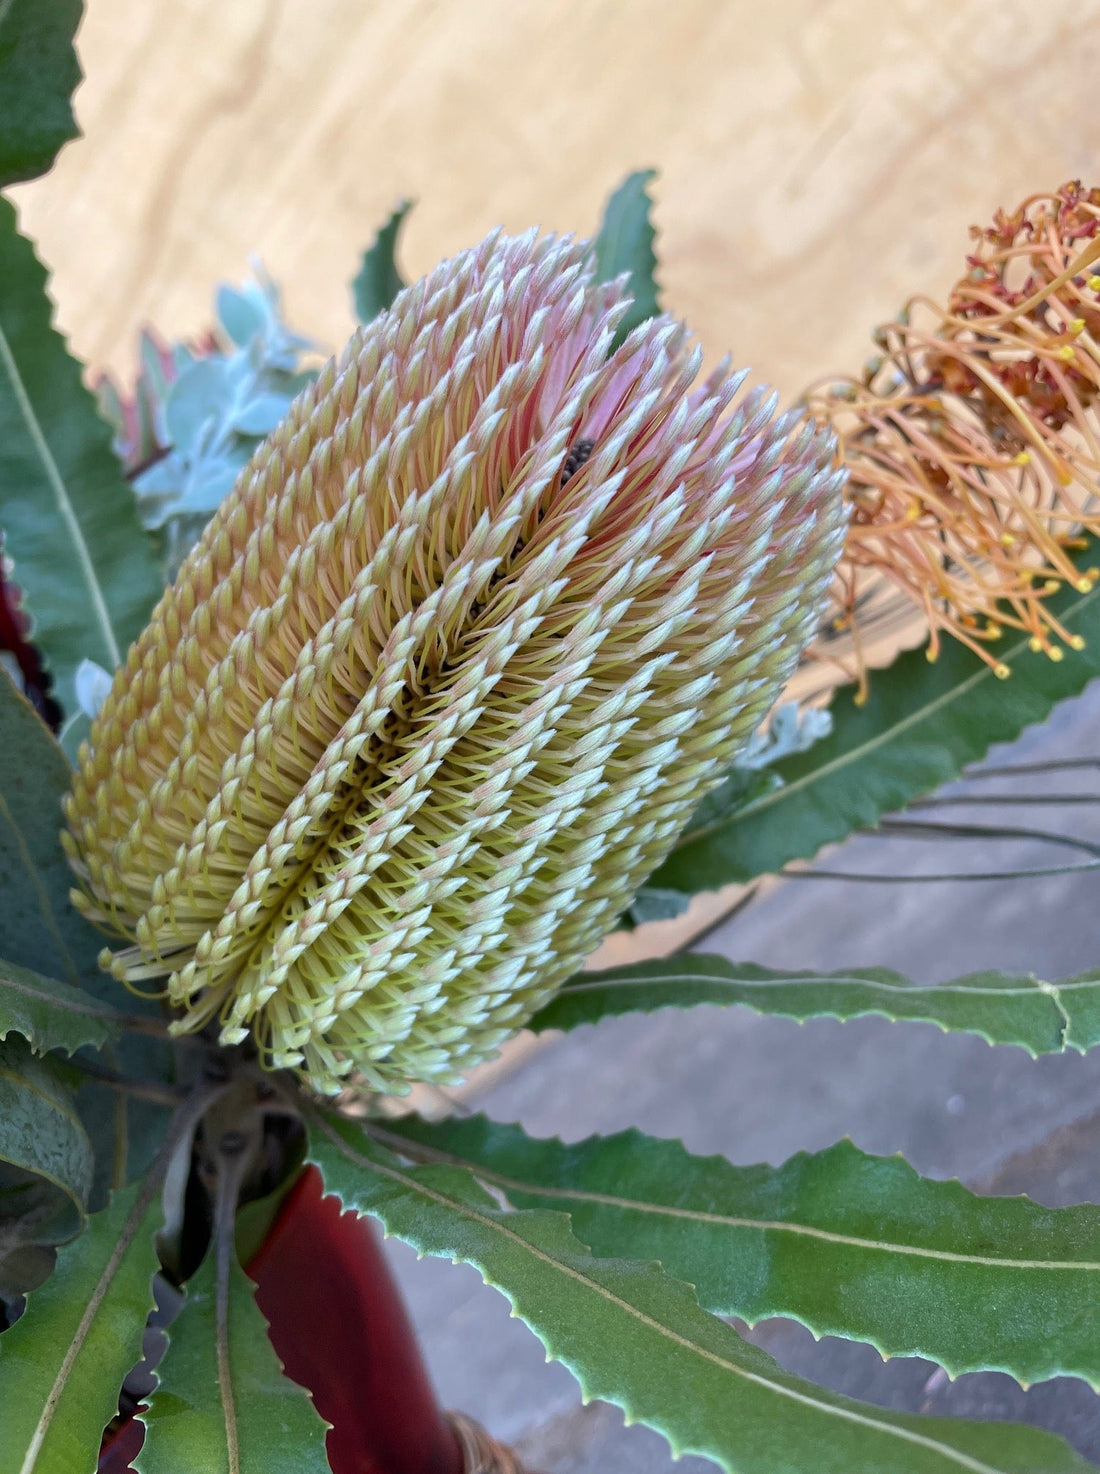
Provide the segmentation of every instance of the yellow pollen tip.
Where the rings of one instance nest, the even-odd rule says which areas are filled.
[[[1084,331],[1086,324],[1083,318],[1078,317],[1072,320],[1069,326],[1069,332],[1076,336]]]
[[[1033,636],[1029,640],[1029,649],[1034,653],[1039,653],[1044,647],[1044,641],[1038,637]]]
[[[1051,646],[1046,652],[1049,658],[1056,663],[1062,661],[1064,657],[1064,652],[1059,646]]]
[[[993,668],[994,675],[999,679],[1003,680],[1008,678],[1011,672],[1009,665],[1003,662],[998,662]]]
[[[1100,275],[1091,275],[1087,281],[1087,285],[1092,291],[1100,292]]]
[[[1030,464],[1032,459],[1030,451],[1022,450],[1012,459],[1012,464],[1019,466],[1025,466]],[[1005,534],[1012,541],[1016,540],[1009,534]]]
[[[1077,579],[1074,583],[1074,588],[1080,593],[1089,593],[1093,587],[1093,580],[1086,576]]]
[[[1055,593],[1060,589],[1061,585],[1060,580],[1054,579],[1048,579],[1044,582],[1042,592],[1046,595],[1050,595]],[[1082,591],[1079,580],[1075,586],[1082,592],[1087,591],[1087,586]]]
[[[1001,638],[1003,634],[1003,630],[1001,626],[993,621],[987,621],[985,628],[985,632],[989,638],[995,640]]]
[[[1006,532],[1001,535],[999,540],[1002,546],[1006,547],[1011,547],[1016,543],[1016,539],[1013,534]]]
[[[1075,356],[1075,348],[1070,344],[1065,344],[1056,350],[1056,356],[1061,360],[1067,362],[1072,361]]]
[[[932,647],[928,647],[925,652],[926,660],[930,663],[935,663],[938,657],[938,651]]]
[[[908,506],[906,512],[906,520],[911,522],[919,519],[922,513],[921,505],[913,500]]]
[[[1080,652],[1086,648],[1087,642],[1084,637],[1075,634],[1070,636],[1067,642],[1072,650]]]

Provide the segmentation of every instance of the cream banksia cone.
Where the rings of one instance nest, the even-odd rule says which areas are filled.
[[[217,1020],[227,1045],[253,1037],[266,1064],[298,1069],[317,1090],[335,1092],[351,1078],[392,1093],[417,1080],[450,1081],[497,1049],[595,948],[765,714],[813,631],[845,531],[833,438],[755,390],[733,407],[742,380],[722,368],[695,389],[701,358],[682,326],[662,316],[638,329],[609,357],[624,290],[594,283],[587,244],[498,234],[441,266],[352,339],[255,455],[128,656],[83,751],[67,814],[85,913],[133,943],[104,962],[131,986],[159,978],[184,1032]]]

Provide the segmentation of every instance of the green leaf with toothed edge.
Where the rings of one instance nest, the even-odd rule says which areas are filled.
[[[80,366],[53,325],[47,275],[30,241],[19,234],[13,205],[0,199],[0,485],[0,526],[33,622],[32,637],[48,662],[61,706],[69,717],[78,711],[74,675],[85,657],[113,673],[142,629],[163,589],[150,541],[139,525],[134,500],[112,449],[110,431],[98,414],[94,397],[82,382]]]
[[[399,234],[414,202],[402,199],[394,209],[386,223],[378,232],[372,244],[364,253],[360,269],[352,283],[353,302],[357,319],[361,323],[368,323],[390,306],[405,284],[396,264],[395,256]]]
[[[0,891],[3,895],[3,953],[7,962],[77,987],[98,975],[97,957],[104,940],[73,908],[68,896],[74,879],[61,844],[62,802],[73,773],[55,739],[30,705],[16,690],[6,672],[0,671]]]
[[[651,219],[652,202],[647,187],[657,175],[655,169],[633,171],[609,197],[600,227],[594,241],[596,276],[599,281],[609,281],[626,273],[629,277],[628,291],[634,300],[616,333],[615,346],[621,343],[628,333],[660,311],[655,275],[657,262],[654,246],[656,235]]]
[[[77,989],[57,980],[18,966],[0,957],[0,1041],[12,1032],[29,1040],[39,1054],[59,1049],[71,1054],[83,1046],[98,1047],[121,1034],[122,1021],[114,1009]]]
[[[1029,651],[1027,638],[1012,630],[996,648],[1013,673],[1003,681],[979,658],[955,640],[947,639],[938,660],[930,665],[921,649],[904,652],[887,668],[871,673],[869,697],[863,706],[855,705],[853,687],[840,688],[831,700],[832,732],[803,752],[778,760],[772,769],[784,784],[702,824],[691,824],[646,884],[688,895],[775,872],[792,860],[813,857],[824,845],[841,840],[960,775],[964,767],[982,758],[992,744],[1014,740],[1028,727],[1045,720],[1058,702],[1081,693],[1100,669],[1100,585],[1083,592],[1066,585],[1050,602],[1051,613],[1086,643],[1082,651],[1067,650],[1059,663]],[[1081,538],[1087,544],[1074,560],[1085,571],[1100,561],[1100,550],[1094,538]]]
[[[1075,1048],[1083,1053],[1100,1042],[1100,973],[1094,971],[1054,983],[1030,975],[983,971],[936,984],[919,984],[886,968],[854,969],[825,974],[772,970],[755,964],[734,962],[718,955],[693,953],[575,974],[525,1026],[533,1031],[566,1030],[633,1012],[651,1013],[669,1007],[746,1005],[757,1012],[798,1019],[825,1016],[846,1020],[872,1014],[891,1019],[934,1023],[943,1030],[976,1033],[992,1044],[1020,1045],[1034,1056]]]
[[[595,1258],[571,1231],[567,1214],[549,1210],[504,1211],[467,1169],[453,1165],[409,1166],[356,1125],[333,1114],[310,1111],[309,1157],[347,1208],[378,1217],[387,1230],[424,1253],[472,1263],[507,1298],[554,1358],[569,1366],[587,1395],[618,1404],[629,1418],[660,1430],[676,1454],[692,1452],[711,1458],[731,1474],[959,1474],[1083,1474],[1091,1467],[1062,1441],[1028,1427],[894,1414],[823,1390],[781,1370],[767,1354],[743,1341],[729,1325],[701,1310],[690,1286],[669,1276],[659,1265],[633,1260]]]
[[[56,979],[84,997],[89,1010],[103,1004],[105,1018],[115,1004],[129,1013],[159,1014],[157,1002],[129,995],[97,963],[105,939],[77,911],[69,899],[74,877],[61,844],[62,802],[73,773],[56,741],[7,676],[0,669],[0,892],[3,896],[3,961],[0,965],[0,1010],[16,1007],[14,990],[4,991],[2,978],[39,974],[42,980]],[[147,1166],[165,1117],[158,1107],[126,1100],[100,1086],[88,1084],[78,1094],[77,1103],[95,1148],[99,1173],[107,1171],[114,1156],[130,1161],[130,1176]],[[113,1045],[110,1064],[138,1078],[169,1082],[176,1078],[171,1049],[158,1039],[130,1033]],[[63,1025],[55,1009],[50,1027],[69,1030],[69,1037],[94,1024],[93,1016],[73,1013],[73,1023]],[[24,990],[19,1006],[25,1010],[30,1002]]]
[[[163,1220],[155,1182],[147,1180],[115,1195],[107,1209],[91,1218],[86,1232],[59,1253],[54,1274],[29,1297],[25,1314],[0,1339],[0,1474],[94,1474],[103,1429],[116,1413],[122,1381],[141,1357],[145,1321],[153,1306],[152,1277],[158,1265],[153,1238]]]
[[[73,1236],[83,1225],[92,1175],[92,1153],[88,1138],[74,1108],[70,1092],[52,1059],[36,1056],[24,1039],[16,1036],[0,1043],[0,1165],[53,1185],[57,1200],[51,1219],[55,1243]],[[0,1195],[0,1218],[7,1217],[18,1204],[9,1178],[6,1192]]]
[[[224,1388],[219,1378],[217,1295],[215,1259],[212,1253],[188,1284],[185,1305],[170,1330],[168,1351],[158,1370],[158,1387],[141,1419],[147,1427],[146,1440],[134,1464],[140,1474],[299,1474],[330,1474],[325,1449],[327,1425],[316,1411],[309,1393],[286,1377],[267,1335],[267,1325],[255,1301],[252,1283],[234,1259],[230,1269],[225,1326],[228,1383]]]
[[[0,0],[0,187],[33,178],[47,172],[62,145],[79,134],[69,98],[82,77],[72,41],[82,13],[82,0]]]
[[[93,1173],[92,1149],[87,1134],[77,1114],[70,1091],[54,1059],[35,1055],[25,1039],[15,1035],[0,1044],[0,1300],[11,1301],[41,1283],[52,1268],[52,1248],[76,1235],[85,1224]]]
[[[922,1179],[902,1158],[868,1156],[846,1139],[820,1153],[799,1153],[781,1166],[735,1166],[719,1156],[692,1156],[680,1142],[656,1139],[634,1130],[571,1144],[530,1137],[519,1127],[476,1116],[430,1123],[413,1116],[386,1124],[387,1141],[468,1167],[517,1208],[555,1207],[569,1212],[575,1232],[596,1255],[658,1260],[668,1272],[694,1285],[704,1309],[754,1322],[777,1314],[798,1319],[814,1333],[870,1342],[885,1356],[918,1355],[936,1360],[953,1376],[974,1370],[1001,1369],[1025,1383],[1074,1374],[1100,1387],[1100,1356],[1095,1307],[1100,1304],[1100,1206],[1049,1209],[1022,1198],[979,1198],[957,1183]]]

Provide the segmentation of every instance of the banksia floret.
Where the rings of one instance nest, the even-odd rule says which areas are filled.
[[[83,752],[67,815],[86,913],[133,942],[107,962],[131,986],[158,977],[184,1031],[218,1020],[223,1043],[254,1039],[267,1064],[298,1069],[323,1092],[354,1079],[395,1092],[414,1080],[452,1081],[511,1035],[598,943],[768,709],[813,629],[842,542],[845,521],[833,439],[759,390],[734,403],[742,380],[721,369],[696,388],[701,359],[681,325],[659,317],[607,355],[625,304],[620,285],[595,285],[585,245],[535,236],[497,237],[441,266],[352,339],[253,458],[127,658]]]
[[[874,335],[881,351],[861,377],[810,395],[814,412],[837,431],[849,472],[853,522],[835,587],[838,622],[854,629],[861,680],[860,609],[871,575],[884,574],[919,608],[930,626],[929,659],[936,659],[942,631],[970,646],[1002,677],[1010,671],[996,645],[1007,628],[1024,632],[1032,649],[1061,660],[1064,644],[1079,649],[1081,638],[1065,629],[1049,609],[1049,598],[1067,581],[1084,592],[1097,580],[1097,570],[1081,571],[1069,557],[1079,530],[1100,531],[1097,479],[1100,474],[1100,277],[1092,270],[1100,255],[1100,192],[1071,182],[1053,195],[1035,195],[985,229],[973,228],[976,245],[945,309],[920,297]]]

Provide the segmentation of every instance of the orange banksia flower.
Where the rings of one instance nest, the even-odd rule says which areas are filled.
[[[860,610],[875,575],[884,575],[922,611],[930,628],[929,659],[935,659],[942,631],[968,644],[1002,676],[1009,674],[996,645],[1006,627],[1026,632],[1032,648],[1060,660],[1064,645],[1080,648],[1080,637],[1067,632],[1048,609],[1049,598],[1066,580],[1085,592],[1099,575],[1078,569],[1068,556],[1079,528],[1100,532],[1097,479],[1100,474],[1100,277],[1090,269],[1100,257],[1100,193],[1073,182],[1053,195],[1034,195],[1009,216],[1000,211],[991,227],[971,231],[976,243],[965,275],[953,288],[946,310],[920,297],[874,336],[882,351],[860,378],[811,394],[813,411],[838,432],[848,470],[853,522],[835,588],[838,624],[854,629],[861,677]]]
[[[83,751],[67,814],[85,912],[133,943],[106,961],[129,984],[160,978],[182,1032],[217,1020],[225,1044],[253,1038],[268,1065],[299,1069],[318,1090],[337,1091],[350,1077],[392,1092],[415,1080],[450,1081],[497,1049],[597,945],[767,711],[812,632],[843,540],[845,519],[833,439],[759,390],[743,397],[724,367],[696,388],[700,359],[682,325],[658,317],[608,354],[625,305],[621,285],[596,285],[584,243],[498,235],[441,266],[352,339],[255,455],[128,656]]]

